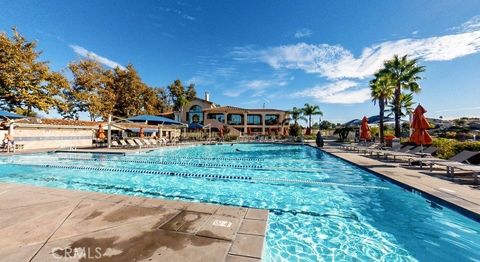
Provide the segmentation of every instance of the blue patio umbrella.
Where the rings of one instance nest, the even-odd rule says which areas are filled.
[[[25,118],[25,116],[13,113],[6,111],[0,111],[0,117],[11,119],[18,119]]]
[[[159,116],[151,115],[138,115],[127,119],[130,120],[128,121],[146,123],[152,125],[162,124],[163,125],[183,125],[182,123],[169,118]]]

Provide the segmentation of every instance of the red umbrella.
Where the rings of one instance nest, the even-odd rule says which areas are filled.
[[[410,142],[423,146],[424,145],[428,145],[432,143],[432,139],[427,130],[430,126],[424,115],[427,111],[420,105],[419,104],[415,110],[414,109],[413,116],[413,120],[411,124],[411,126],[414,130],[410,138]]]
[[[364,116],[361,123],[360,134],[360,139],[366,140],[365,141],[370,139],[371,137],[371,136],[368,124],[368,120],[366,116]]]
[[[99,140],[104,140],[106,137],[105,132],[103,128],[103,126],[104,125],[100,124],[96,135]]]

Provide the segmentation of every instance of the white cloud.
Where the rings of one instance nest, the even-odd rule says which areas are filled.
[[[254,93],[250,96],[255,97],[264,95],[267,89],[275,87],[282,87],[288,85],[288,83],[294,79],[293,77],[288,78],[287,79],[285,75],[281,74],[275,78],[271,79],[265,79],[243,80],[238,82],[234,88],[224,91],[223,94],[227,96],[233,97],[237,97],[244,93],[249,91]]]
[[[415,35],[416,35],[420,32],[417,30],[414,31],[410,34]]]
[[[295,32],[294,37],[297,38],[306,38],[311,37],[312,33],[312,31],[311,30],[307,28],[302,28],[304,29],[300,29]]]
[[[113,68],[119,67],[121,69],[125,70],[125,67],[116,62],[109,59],[96,54],[88,50],[83,47],[76,45],[69,45],[70,48],[77,54],[83,57],[89,58],[98,62],[108,67]]]
[[[464,23],[463,23],[459,29],[463,32],[470,32],[480,30],[480,15],[478,15],[471,18],[471,19]]]
[[[359,88],[358,83],[350,80],[341,80],[335,82],[329,83],[325,85],[318,85],[301,91],[294,94],[295,97],[310,97],[315,99],[320,102],[324,103],[347,104],[362,103],[368,101],[370,98],[370,88]]]
[[[249,46],[242,48],[236,48],[232,53],[236,60],[243,61],[263,62],[276,69],[295,69],[302,70],[308,73],[320,75],[329,79],[356,78],[362,79],[370,76],[381,67],[384,61],[391,58],[394,54],[403,55],[407,54],[412,57],[422,59],[428,61],[445,61],[480,52],[480,30],[468,32],[420,39],[404,39],[392,41],[388,41],[372,45],[363,49],[362,53],[357,58],[348,50],[339,45],[298,43],[293,45],[286,45],[259,50]]]

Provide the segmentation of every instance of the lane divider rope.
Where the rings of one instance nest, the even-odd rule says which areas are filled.
[[[279,171],[302,172],[318,172],[322,171],[318,169],[298,168],[270,167],[266,167],[261,165],[235,165],[231,164],[211,163],[203,163],[187,162],[165,161],[136,160],[115,159],[97,158],[77,158],[63,157],[58,157],[59,160],[85,161],[98,162],[113,162],[134,163],[149,164],[172,165],[190,166],[201,167],[213,167],[211,168],[220,167],[227,167],[239,169],[250,169],[268,171]]]
[[[50,168],[72,169],[79,170],[87,170],[111,172],[134,173],[151,174],[173,176],[179,177],[196,178],[218,179],[229,180],[260,182],[264,181],[269,182],[295,183],[306,184],[313,184],[334,186],[358,188],[381,189],[390,189],[386,187],[363,185],[344,184],[342,183],[327,182],[315,180],[288,179],[276,178],[259,178],[247,176],[237,176],[227,175],[207,174],[183,173],[176,172],[141,169],[112,168],[95,167],[85,166],[67,166],[63,165],[41,164],[16,164],[14,165],[39,167]]]
[[[206,157],[174,156],[164,156],[160,155],[156,156],[152,156],[139,154],[137,155],[124,154],[123,156],[128,157],[132,157],[153,158],[166,158],[183,159],[187,159],[208,160],[214,160],[235,161],[255,161],[257,162],[264,161],[264,159],[258,158],[249,158],[227,157]],[[64,151],[56,151],[53,153],[60,154],[69,154],[84,153],[86,152]],[[91,154],[96,156],[101,155],[102,155],[102,153],[96,152],[91,152]]]
[[[329,182],[314,180],[291,179],[275,178],[260,178],[252,177],[253,182],[254,181],[262,181],[283,182],[295,183],[310,184],[315,184],[324,185],[337,186],[346,187],[359,188],[380,189],[390,189],[387,187],[378,186],[362,185],[347,184],[341,183]]]
[[[33,166],[51,168],[71,169],[82,170],[87,170],[102,171],[111,172],[134,173],[151,174],[173,176],[181,177],[204,178],[219,179],[242,180],[252,180],[252,177],[244,176],[219,175],[213,174],[202,174],[188,173],[184,173],[165,171],[152,170],[142,169],[136,169],[114,168],[93,167],[85,166],[66,166],[62,165],[42,164],[32,164],[28,166]]]
[[[260,169],[264,167],[260,165],[234,165],[230,164],[208,163],[202,163],[186,162],[164,161],[160,161],[138,160],[133,160],[111,159],[85,158],[69,158],[61,157],[60,160],[86,161],[103,162],[103,161],[110,162],[115,162],[134,163],[151,164],[174,165],[194,166],[197,167],[230,167],[234,168],[253,169]]]

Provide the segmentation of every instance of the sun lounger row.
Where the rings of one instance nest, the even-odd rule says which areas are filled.
[[[126,139],[121,139],[112,141],[112,145],[113,147],[134,148],[143,148],[154,147],[165,146],[175,144],[175,142],[173,141],[168,141],[168,140],[164,138],[160,138],[160,140],[156,140],[152,138],[128,138]]]
[[[424,166],[430,166],[430,172],[433,172],[433,166],[441,166],[445,167],[447,176],[454,177],[455,175],[455,170],[460,170],[472,173],[475,183],[477,183],[480,175],[480,166],[469,163],[468,160],[478,156],[480,156],[480,152],[468,151],[466,150],[459,153],[453,157],[447,160],[437,158],[433,157],[437,150],[437,148],[433,146],[426,147],[418,146],[405,146],[399,145],[389,148],[383,148],[378,144],[372,144],[368,145],[350,145],[341,147],[345,150],[352,151],[379,158],[389,159],[390,156],[395,161],[399,160],[408,162],[410,166],[415,165],[419,165],[421,169]]]

